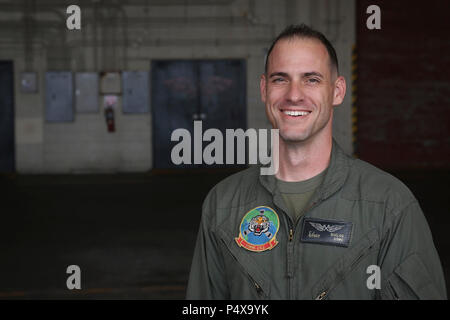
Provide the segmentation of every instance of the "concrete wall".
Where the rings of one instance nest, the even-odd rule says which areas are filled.
[[[14,61],[15,75],[15,112],[16,168],[19,173],[54,173],[146,171],[152,168],[152,141],[151,114],[132,115],[122,114],[119,98],[119,107],[116,111],[116,132],[108,134],[102,110],[95,114],[75,114],[75,121],[70,123],[47,123],[44,118],[45,104],[44,76],[46,71],[71,71],[150,70],[151,59],[168,58],[178,59],[241,58],[247,61],[247,88],[248,128],[270,128],[259,95],[259,78],[263,70],[264,58],[271,41],[287,24],[305,22],[324,32],[336,47],[340,61],[341,72],[348,80],[347,96],[343,104],[335,112],[334,135],[348,153],[352,153],[351,120],[351,87],[350,78],[352,46],[355,42],[354,17],[354,1],[310,0],[299,1],[241,0],[237,1],[219,0],[212,4],[208,1],[197,0],[189,1],[121,1],[120,5],[107,7],[94,1],[80,4],[82,12],[81,31],[70,31],[66,29],[66,6],[76,1],[63,5],[61,1],[42,0],[34,7],[27,2],[12,4],[0,3],[0,59]],[[39,83],[38,94],[25,94],[20,92],[19,74],[23,71],[34,71],[38,73]],[[24,20],[28,15],[35,20]]]

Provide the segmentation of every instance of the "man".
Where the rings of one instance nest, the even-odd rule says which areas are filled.
[[[289,27],[279,35],[268,52],[265,71],[260,82],[262,100],[266,106],[266,113],[273,127],[279,130],[279,171],[273,176],[259,175],[259,168],[250,168],[229,177],[214,187],[205,200],[187,291],[187,299],[446,299],[446,289],[441,265],[425,218],[417,201],[407,187],[394,177],[364,162],[345,155],[332,137],[333,108],[342,103],[346,90],[346,80],[339,74],[336,53],[329,41],[320,33],[304,25]]]

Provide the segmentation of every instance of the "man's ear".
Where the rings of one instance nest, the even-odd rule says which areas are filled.
[[[346,82],[344,77],[342,76],[340,76],[336,79],[334,87],[333,106],[335,106],[340,105],[343,101],[345,96],[346,90]]]
[[[266,101],[266,89],[267,91],[266,84],[266,79],[265,74],[262,74],[260,78],[260,89],[261,99],[264,104]]]

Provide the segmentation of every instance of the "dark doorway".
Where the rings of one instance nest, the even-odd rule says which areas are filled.
[[[152,79],[151,84],[152,90],[153,152],[154,168],[169,168],[236,167],[240,167],[236,165],[214,164],[215,165],[193,164],[193,149],[191,149],[192,155],[192,164],[175,165],[171,160],[171,150],[179,141],[171,141],[171,133],[178,128],[184,128],[190,132],[193,146],[194,134],[194,120],[202,121],[202,132],[210,128],[220,129],[224,138],[223,144],[224,148],[223,153],[225,163],[225,129],[235,129],[240,128],[246,131],[246,67],[245,60],[231,59],[233,60],[158,60],[152,62]],[[203,149],[209,142],[203,142]]]
[[[0,172],[15,172],[14,149],[14,113],[13,68],[13,63],[10,61],[0,61]]]

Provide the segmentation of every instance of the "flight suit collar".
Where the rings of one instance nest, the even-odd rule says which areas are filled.
[[[333,137],[330,162],[322,184],[318,188],[310,202],[313,203],[326,199],[339,190],[344,184],[348,174],[350,165],[349,162],[349,158],[338,144]],[[284,202],[278,189],[275,175],[260,175],[259,180],[263,187],[267,189],[273,196],[274,203],[282,209],[286,210]]]

